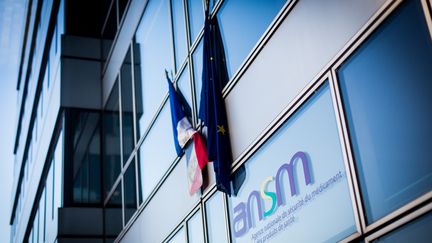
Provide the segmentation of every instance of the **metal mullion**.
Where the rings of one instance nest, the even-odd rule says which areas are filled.
[[[231,231],[229,215],[228,197],[226,193],[223,193],[223,202],[224,214],[226,230],[226,235],[228,242],[226,243],[230,243],[232,242],[231,235]]]
[[[138,148],[141,147],[141,146],[143,142],[154,125],[157,119],[168,99],[168,92],[166,92],[164,98],[163,98],[161,103],[155,113],[153,117],[148,126],[139,140],[137,146]]]
[[[246,57],[244,59],[240,66],[237,68],[230,79],[223,89],[222,94],[223,98],[225,98],[238,82],[242,76],[253,62],[255,59],[264,48],[265,46],[279,27],[281,25],[292,10],[299,0],[292,0],[286,2],[279,12],[268,26],[257,42]]]
[[[383,228],[365,238],[365,243],[368,243],[395,230],[408,224],[414,220],[415,220],[426,214],[431,212],[432,208],[432,203],[430,203],[415,211],[409,214],[402,218]]]
[[[202,220],[203,231],[204,243],[208,243],[208,233],[207,216],[205,204],[205,201],[203,200],[200,201],[201,206]]]
[[[175,41],[174,24],[173,10],[171,9],[173,8],[172,4],[172,0],[168,0],[169,4],[169,14],[168,14],[170,26],[172,48],[173,59],[173,63],[174,73],[177,73],[176,64],[176,54],[175,49],[176,49],[175,45]]]
[[[136,206],[137,210],[139,206],[139,190],[138,167],[138,163],[137,154],[138,156],[137,147],[137,128],[136,107],[135,86],[135,71],[134,73],[135,66],[133,42],[132,40],[130,45],[131,61],[131,68],[132,74],[131,72],[132,82],[132,103],[133,109],[132,107],[133,119],[134,143],[134,149],[131,153],[131,156],[135,158],[135,176],[136,196]]]
[[[351,162],[350,155],[351,157],[352,153],[346,142],[346,139],[348,135],[347,124],[343,110],[342,100],[335,69],[331,69],[328,77],[333,107],[335,113],[336,123],[337,123],[338,135],[342,153],[345,170],[347,174],[347,178],[351,201],[354,212],[353,211],[357,232],[346,238],[344,241],[349,241],[360,236],[363,232],[363,226],[365,221],[362,202],[358,200],[359,191],[359,187],[357,175],[355,171],[355,168]]]
[[[122,91],[121,87],[122,85],[121,74],[121,70],[120,70],[118,75],[119,99],[119,117],[120,123],[119,121],[120,127],[120,163],[121,172],[123,169],[123,123],[122,118],[123,118],[122,99]]]
[[[119,7],[118,0],[114,0],[116,3],[115,2],[116,6],[116,19],[117,27],[117,31],[118,33],[120,23],[119,16]]]
[[[189,65],[189,85],[191,90],[192,102],[192,127],[196,127],[198,122],[197,111],[196,95],[195,88],[195,84],[194,73],[192,57],[191,38],[190,24],[189,19],[190,15],[189,14],[189,7],[188,0],[184,0],[184,8],[185,16],[186,30],[187,48],[188,52],[187,53],[187,57]]]
[[[108,22],[109,17],[113,6],[113,2],[116,0],[112,0],[109,7],[108,6],[107,16],[106,16],[102,27],[101,34],[102,36],[104,32],[107,24]]]
[[[372,20],[368,22],[365,26],[356,36],[354,40],[337,61],[333,69],[335,73],[338,68],[364,43],[366,39],[374,33],[381,25],[399,6],[402,2],[402,0],[398,0],[394,1],[389,1],[384,4],[377,13]],[[397,217],[418,205],[431,198],[432,198],[432,192],[428,192],[397,209],[374,222],[367,226],[366,216],[363,212],[361,216],[365,219],[363,219],[362,226],[365,233],[371,232],[382,225],[387,223],[391,220]],[[354,159],[351,150],[352,150],[349,138],[344,138],[347,142],[347,148],[351,153],[349,153],[350,162],[354,167]],[[357,186],[357,195],[357,199],[360,203],[362,202],[361,193],[358,183],[354,186]],[[358,208],[361,210],[364,210],[364,206]],[[354,176],[357,174],[353,174]]]
[[[430,0],[421,0],[421,2],[423,10],[425,16],[424,16],[426,21],[431,38],[432,40],[432,22],[431,17],[432,19],[431,12],[431,5],[429,4],[432,4]]]
[[[120,176],[121,180],[121,189],[122,201],[121,199],[122,203],[122,230],[125,226],[125,208],[124,191],[124,183],[123,174]]]
[[[114,193],[121,180],[120,176],[118,176],[106,197],[104,201],[104,206],[106,206],[109,202],[110,199]]]

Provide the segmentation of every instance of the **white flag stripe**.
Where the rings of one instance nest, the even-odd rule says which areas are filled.
[[[183,117],[177,124],[177,137],[179,145],[183,148],[196,131],[193,129],[187,117]]]

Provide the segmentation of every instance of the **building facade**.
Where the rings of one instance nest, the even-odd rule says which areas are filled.
[[[432,128],[431,91],[432,85],[432,2],[428,0],[324,0],[213,0],[208,3],[211,15],[218,18],[225,50],[229,80],[223,90],[234,160],[232,173],[245,164],[246,178],[238,194],[230,197],[216,190],[212,162],[203,170],[204,184],[201,191],[193,195],[188,195],[187,164],[192,148],[188,144],[182,157],[177,157],[173,142],[168,92],[164,70],[172,70],[173,80],[191,107],[193,126],[199,127],[198,115],[203,61],[203,33],[205,0],[49,0],[45,1],[29,0],[18,82],[18,108],[12,210],[10,217],[12,242],[338,242],[429,242],[432,224]]]

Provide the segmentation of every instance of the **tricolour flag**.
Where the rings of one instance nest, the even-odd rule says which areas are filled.
[[[231,186],[230,182],[234,180],[234,194],[236,194],[245,177],[245,173],[244,166],[241,167],[233,178],[231,179],[232,154],[228,127],[227,116],[224,101],[222,95],[222,90],[224,86],[228,81],[228,76],[224,51],[222,40],[216,15],[211,18],[207,8],[205,14],[204,39],[202,84],[200,110],[199,115],[205,127],[207,127],[207,137],[208,159],[213,162],[215,173],[217,189],[231,195]]]
[[[191,196],[199,189],[201,188],[203,182],[202,175],[202,170],[208,161],[207,151],[205,143],[200,133],[196,132],[193,136],[193,146],[190,158],[189,157],[188,172],[189,192]]]
[[[183,153],[183,148],[192,137],[193,139],[193,145],[188,164],[188,175],[189,193],[192,195],[201,188],[203,182],[202,175],[202,170],[208,161],[205,143],[201,136],[192,126],[189,120],[191,113],[190,108],[181,92],[175,89],[169,77],[167,71],[166,74],[169,88],[169,92],[172,122],[174,138],[174,142],[177,154],[180,157]]]
[[[183,153],[183,148],[195,132],[188,118],[191,117],[190,108],[181,92],[177,91],[174,87],[171,80],[168,76],[168,72],[166,70],[166,75],[169,87],[169,91],[171,114],[173,131],[175,148],[178,156],[181,156]]]

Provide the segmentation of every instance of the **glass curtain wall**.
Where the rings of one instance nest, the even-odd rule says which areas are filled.
[[[193,121],[196,126],[201,83],[202,63],[202,46],[204,18],[204,1],[200,0],[171,1],[167,0],[149,0],[123,63],[104,109],[103,124],[103,150],[104,204],[108,209],[106,218],[122,218],[123,226],[127,224],[130,218],[141,204],[151,199],[166,174],[178,159],[173,145],[170,113],[168,101],[168,90],[165,75],[165,69],[173,74],[173,81],[183,94],[193,111]],[[232,60],[229,69],[231,78],[241,66],[241,61],[247,57],[287,0],[258,1],[260,5],[246,11],[253,11],[254,17],[242,9],[252,4],[248,1],[234,0],[226,0],[216,5],[211,1],[212,13],[218,15],[226,51],[227,59]],[[115,22],[117,11],[111,10],[123,1],[112,1],[103,32],[114,28],[116,34],[119,23]],[[229,23],[239,10],[245,15],[237,32],[229,28]],[[235,40],[240,37],[247,40],[247,46]],[[256,25],[250,20],[260,18],[260,24]],[[112,213],[114,207],[123,212]],[[241,47],[241,52],[229,51]],[[111,45],[107,45],[105,51],[109,52]],[[117,233],[117,229],[109,232]]]

